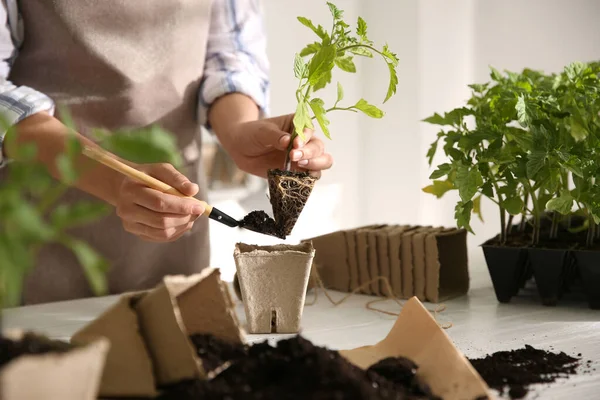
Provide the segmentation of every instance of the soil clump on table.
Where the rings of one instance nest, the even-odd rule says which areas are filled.
[[[166,388],[159,399],[164,400],[219,399],[261,399],[265,400],[308,399],[362,399],[385,400],[390,399],[401,400],[405,399],[442,400],[432,394],[428,386],[421,382],[416,375],[418,366],[408,359],[402,358],[390,358],[382,360],[365,371],[353,365],[336,351],[316,346],[300,336],[279,341],[273,348],[267,341],[249,346],[224,343],[212,337],[204,335],[191,337],[207,370],[216,369],[220,365],[222,369],[213,379],[204,381],[198,380],[183,382]]]
[[[50,353],[66,353],[75,347],[69,343],[56,340],[52,340],[46,337],[32,333],[27,332],[18,340],[11,339],[4,336],[0,336],[0,369],[13,360],[23,355],[38,355]]]
[[[534,348],[528,344],[523,348],[507,351],[501,351],[488,355],[483,358],[469,360],[490,388],[497,390],[502,395],[507,394],[512,399],[520,399],[525,397],[529,391],[529,385],[553,383],[558,379],[567,377],[578,373],[578,368],[581,363],[581,359],[567,355],[563,352],[555,353]]]

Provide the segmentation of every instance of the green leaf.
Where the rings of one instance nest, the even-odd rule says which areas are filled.
[[[70,238],[62,240],[63,244],[72,250],[76,256],[95,295],[104,295],[107,291],[106,273],[108,270],[108,262],[104,259],[88,244],[82,241]]]
[[[473,209],[474,205],[473,201],[469,201],[462,203],[458,203],[455,209],[455,218],[457,222],[457,227],[465,229],[471,233],[474,233],[470,225],[471,216]]]
[[[54,238],[54,232],[45,222],[39,212],[34,206],[27,202],[22,202],[12,209],[10,215],[10,219],[28,239],[39,241],[46,241]]]
[[[359,16],[358,19],[357,24],[357,28],[356,32],[359,37],[364,41],[368,41],[367,36],[367,24],[363,18]]]
[[[493,80],[499,82],[503,81],[503,78],[501,73],[493,67],[490,66],[490,75],[492,79]]]
[[[303,140],[305,140],[304,129],[306,128],[313,129],[314,127],[312,121],[308,112],[308,107],[306,101],[302,101],[298,103],[296,111],[293,120],[294,129],[297,135]]]
[[[518,121],[522,127],[528,127],[532,120],[526,104],[524,96],[520,95],[516,104],[515,108],[517,112]]]
[[[72,163],[67,153],[61,153],[57,158],[56,163],[57,161],[57,168],[60,174],[61,178],[66,184],[71,185],[77,180],[77,171]]]
[[[327,2],[327,4],[334,19],[337,20],[342,19],[343,17],[343,11],[341,10],[336,6],[330,2]]]
[[[319,81],[315,83],[313,87],[312,87],[315,92],[324,88],[330,83],[331,83],[332,78],[332,74],[330,70],[327,73],[323,75]]]
[[[340,58],[339,57],[335,59],[335,63],[338,67],[344,71],[352,73],[356,73],[356,67],[352,59],[352,57],[348,57]]]
[[[158,126],[152,126],[148,128],[126,131],[119,131],[109,135],[105,135],[101,144],[107,150],[127,160],[137,163],[169,163],[175,166],[176,168],[182,166],[182,161],[181,152],[174,136]]]
[[[435,195],[437,198],[441,198],[447,192],[456,188],[454,186],[450,181],[445,181],[435,180],[432,185],[430,185],[422,189],[423,192]]]
[[[586,139],[588,137],[589,133],[585,127],[577,121],[575,119],[571,118],[571,128],[570,132],[572,137],[574,138],[576,142],[579,142]]]
[[[584,63],[578,62],[574,62],[566,66],[564,70],[569,80],[574,81],[580,76],[586,67]]]
[[[426,155],[427,159],[428,157],[428,163],[430,167],[431,165],[434,157],[436,152],[437,152],[437,148],[439,139],[439,136],[438,139],[431,144]]]
[[[51,220],[54,228],[61,231],[72,227],[90,223],[106,215],[110,212],[110,208],[106,204],[99,202],[81,201],[71,205],[61,204],[51,213]]]
[[[297,79],[301,79],[303,78],[306,71],[306,65],[303,59],[299,54],[295,54],[294,65],[294,74]]]
[[[390,75],[390,79],[387,93],[383,103],[386,103],[397,91],[398,80],[397,73],[395,67],[392,63],[387,63]]]
[[[452,166],[448,163],[444,163],[444,164],[439,165],[437,169],[430,175],[429,179],[433,179],[432,180],[440,178],[447,175],[452,170]]]
[[[535,175],[544,167],[546,158],[546,153],[538,151],[537,152],[533,152],[529,155],[527,163],[527,175],[530,179],[534,179]]]
[[[300,57],[304,57],[308,55],[316,53],[320,50],[321,46],[321,43],[315,42],[314,43],[307,45],[300,53]]]
[[[475,197],[473,201],[473,211],[472,209],[473,214],[477,215],[481,222],[485,222],[484,221],[481,210],[481,201],[482,195]]]
[[[365,99],[361,99],[352,107],[361,111],[368,116],[374,118],[382,118],[384,115],[383,111],[373,105],[368,103]]]
[[[316,28],[312,21],[304,17],[297,17],[298,21],[309,28],[323,40],[325,41],[328,40],[328,35],[324,28],[320,25]]]
[[[565,191],[558,197],[554,198],[547,202],[546,208],[551,211],[555,211],[561,214],[565,215],[569,214],[572,210],[574,199],[569,191]]]
[[[502,205],[507,212],[512,215],[517,215],[521,214],[522,211],[524,206],[523,200],[519,197],[508,197],[510,198],[506,198],[503,202]]]
[[[336,47],[332,45],[324,46],[314,55],[309,64],[309,84],[314,85],[317,83],[326,75],[331,72],[333,67],[336,56]]]
[[[327,118],[323,100],[319,98],[313,98],[309,104],[319,124],[324,135],[329,139],[331,139],[329,130],[328,126],[330,122]]]
[[[344,96],[344,91],[342,86],[338,81],[337,86],[337,94],[336,105],[341,101],[343,100]]]
[[[470,168],[466,166],[462,165],[457,168],[456,183],[457,187],[458,185],[459,194],[463,202],[470,201],[473,197],[478,191],[483,184],[483,179],[480,172],[477,168]]]
[[[483,195],[489,198],[493,198],[494,196],[494,191],[492,183],[488,181],[489,182],[486,182],[482,185],[481,190],[482,195]]]
[[[424,122],[437,125],[453,125],[446,120],[446,118],[437,113],[433,113],[435,114],[422,120]]]

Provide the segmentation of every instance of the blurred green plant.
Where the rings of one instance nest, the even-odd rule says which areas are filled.
[[[50,175],[45,166],[36,160],[37,147],[33,144],[16,144],[17,131],[3,123],[7,133],[5,139],[18,154],[8,167],[8,177],[0,183],[0,305],[5,308],[20,305],[24,281],[34,266],[38,252],[46,244],[57,243],[67,247],[75,254],[94,293],[99,296],[107,292],[106,274],[109,268],[108,262],[89,244],[74,237],[68,232],[72,228],[92,223],[110,213],[112,207],[101,201],[81,201],[70,204],[60,203],[61,196],[74,184],[82,173],[74,163],[83,151],[80,142],[75,135],[76,128],[67,110],[62,110],[63,121],[71,132],[65,151],[57,157],[56,161],[62,180],[56,180]],[[174,136],[155,125],[144,129],[110,132],[99,130],[95,132],[100,146],[126,160],[137,163],[147,163],[168,162],[177,167],[181,166],[181,157]]]

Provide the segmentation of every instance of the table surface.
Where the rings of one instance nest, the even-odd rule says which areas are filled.
[[[496,299],[487,274],[482,271],[473,278],[469,295],[446,302],[447,309],[437,317],[440,322],[452,322],[452,327],[446,331],[460,350],[469,358],[480,357],[496,351],[515,349],[528,344],[538,348],[565,352],[574,356],[580,352],[585,360],[591,360],[595,371],[591,374],[576,375],[549,385],[536,386],[527,398],[556,399],[600,399],[600,311],[590,310],[584,301],[564,301],[556,307],[544,307],[539,304],[534,288],[529,288],[509,304],[499,304]],[[356,295],[337,307],[333,305],[320,293],[316,304],[306,306],[303,314],[301,334],[316,344],[334,349],[349,349],[378,342],[388,333],[396,317],[365,309],[366,303],[374,298]],[[116,300],[115,296],[15,308],[4,310],[2,322],[3,329],[17,328],[32,329],[58,339],[68,340],[73,333],[97,316]],[[279,339],[287,335],[247,335],[248,342]],[[391,300],[377,306],[388,311],[399,312],[400,306]],[[241,321],[245,320],[242,304],[237,304],[236,309]],[[339,299],[343,294],[330,291],[332,298]],[[312,294],[308,294],[306,302],[311,302]]]

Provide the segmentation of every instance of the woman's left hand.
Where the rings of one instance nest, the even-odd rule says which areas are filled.
[[[230,126],[227,137],[231,139],[222,145],[241,170],[266,178],[268,169],[283,168],[291,136],[289,132],[293,132],[293,114],[242,123]],[[325,150],[323,141],[315,135],[313,130],[304,129],[305,143],[298,135],[294,140],[293,147],[290,154],[293,169],[304,171],[309,171],[312,176],[321,177],[321,171],[331,168],[334,159]]]

